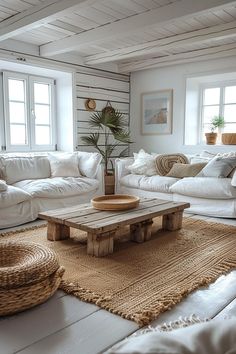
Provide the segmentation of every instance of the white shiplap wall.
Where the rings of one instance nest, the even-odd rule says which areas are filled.
[[[87,111],[85,107],[85,103],[88,98],[93,98],[96,102],[96,111],[100,111],[107,105],[107,101],[109,101],[113,107],[123,113],[127,123],[127,129],[129,129],[129,109],[130,87],[130,77],[127,75],[123,75],[101,70],[97,70],[93,72],[87,73],[82,70],[76,73],[76,86],[77,108],[77,149],[84,151],[94,151],[94,147],[82,145],[81,136],[86,135],[92,132],[97,132],[89,126],[89,122],[90,116],[95,112]],[[120,152],[125,149],[129,145],[122,145],[113,153],[114,157],[118,157]],[[101,136],[101,148],[104,143]]]

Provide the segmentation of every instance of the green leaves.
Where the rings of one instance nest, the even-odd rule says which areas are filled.
[[[132,143],[129,132],[127,129],[127,123],[122,113],[115,109],[107,113],[104,109],[102,112],[96,112],[91,115],[90,119],[89,124],[91,128],[96,128],[99,132],[88,134],[90,135],[81,137],[82,142],[86,145],[93,146],[103,156],[103,160],[105,167],[105,174],[108,174],[108,165],[110,161],[113,170],[113,164],[111,159],[114,152],[116,148],[124,144],[128,144]],[[128,151],[127,147],[118,155],[121,157],[126,155]]]

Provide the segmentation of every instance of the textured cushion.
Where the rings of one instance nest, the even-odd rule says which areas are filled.
[[[47,157],[43,156],[11,157],[0,157],[0,166],[2,177],[8,184],[12,184],[18,181],[24,180],[25,179],[29,179],[46,178],[50,177],[50,165]]]
[[[169,177],[156,175],[157,176],[149,176],[134,175],[130,174],[121,178],[120,183],[122,185],[126,187],[140,189],[148,191],[153,191],[157,192],[168,193],[171,186],[172,185],[178,181],[178,179]]]
[[[202,177],[213,177],[222,178],[227,177],[230,173],[236,166],[236,156],[231,156],[227,157],[223,156],[216,156],[211,160],[207,163],[207,164],[197,176]]]
[[[142,149],[137,153],[134,153],[134,161],[132,165],[127,166],[127,170],[129,171],[133,174],[150,176],[157,175],[157,172],[155,164],[155,157],[147,153]]]
[[[193,177],[197,175],[206,165],[207,163],[188,164],[175,163],[172,167],[168,174],[166,176],[178,178],[189,177]]]
[[[14,186],[21,188],[28,193],[34,197],[49,198],[58,198],[72,196],[80,195],[97,189],[99,184],[98,180],[86,178],[87,177],[82,177],[77,178],[71,177],[54,177],[56,178],[51,178],[39,180],[27,180],[16,183]]]
[[[51,172],[51,176],[54,177],[79,177],[80,175],[78,164],[78,157],[77,153],[62,153],[57,154],[49,154],[48,157],[50,164]]]
[[[232,354],[236,353],[236,318],[225,320],[213,320],[209,322],[202,323],[179,329],[174,330],[170,332],[154,332],[141,335],[135,337],[131,337],[117,344],[105,353],[110,354],[187,354]]]
[[[76,154],[78,154],[79,165],[79,169],[82,175],[87,177],[90,178],[95,178],[97,174],[102,158],[101,154],[97,153],[84,152],[80,151]]]
[[[157,174],[164,176],[169,173],[169,172],[174,164],[175,163],[182,163],[186,164],[189,162],[188,159],[185,155],[181,154],[164,154],[157,156],[155,160],[156,164]]]
[[[236,189],[231,186],[231,178],[224,178],[218,179],[220,178],[191,177],[187,177],[189,178],[184,178],[180,180],[170,187],[171,192],[192,197],[206,198],[213,199],[229,199],[236,198]]]
[[[6,191],[8,187],[5,181],[4,180],[0,180],[0,192]]]
[[[7,190],[3,192],[0,193],[0,209],[12,206],[25,201],[31,199],[31,195],[28,193],[16,187],[12,186],[8,186]]]

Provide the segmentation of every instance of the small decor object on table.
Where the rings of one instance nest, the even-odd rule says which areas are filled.
[[[142,108],[141,133],[143,135],[147,135],[172,134],[172,112],[173,90],[171,89],[169,90],[159,90],[161,91],[143,93],[141,97]]]
[[[115,194],[117,195],[111,195],[99,196],[92,199],[91,202],[94,208],[99,210],[110,211],[126,210],[136,208],[139,204],[140,198],[135,196],[127,195],[121,195]]]
[[[114,168],[112,160],[113,157],[123,157],[127,156],[128,152],[128,146],[131,142],[130,137],[130,133],[127,128],[127,122],[122,113],[112,107],[108,100],[106,107],[100,112],[94,112],[90,118],[89,123],[91,127],[97,129],[97,132],[89,134],[88,136],[81,136],[82,143],[88,146],[92,146],[101,154],[103,158],[104,168],[105,190],[105,194],[114,194],[115,179],[114,174]]]
[[[44,302],[55,293],[60,284],[64,272],[64,268],[60,266],[56,254],[50,249],[44,246],[30,242],[20,242],[8,241],[0,243],[0,316],[13,314],[35,306]]]

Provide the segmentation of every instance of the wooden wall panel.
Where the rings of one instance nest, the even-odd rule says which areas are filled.
[[[86,110],[85,103],[88,98],[94,99],[96,103],[96,111],[101,111],[106,106],[108,101],[110,102],[113,107],[123,113],[127,123],[127,129],[129,129],[129,110],[130,92],[129,75],[116,75],[115,73],[111,73],[109,78],[107,71],[106,73],[101,70],[100,73],[97,68],[93,75],[92,73],[86,73],[76,72],[76,86],[77,108],[77,149],[83,151],[95,151],[93,147],[84,145],[81,139],[82,136],[97,131],[96,129],[90,127],[89,122],[90,116],[95,112]],[[114,155],[114,157],[118,157],[121,151],[130,146],[124,144],[116,148]],[[104,145],[103,135],[101,133],[101,139],[100,143],[101,149]],[[127,149],[127,157],[129,153],[129,149]]]

